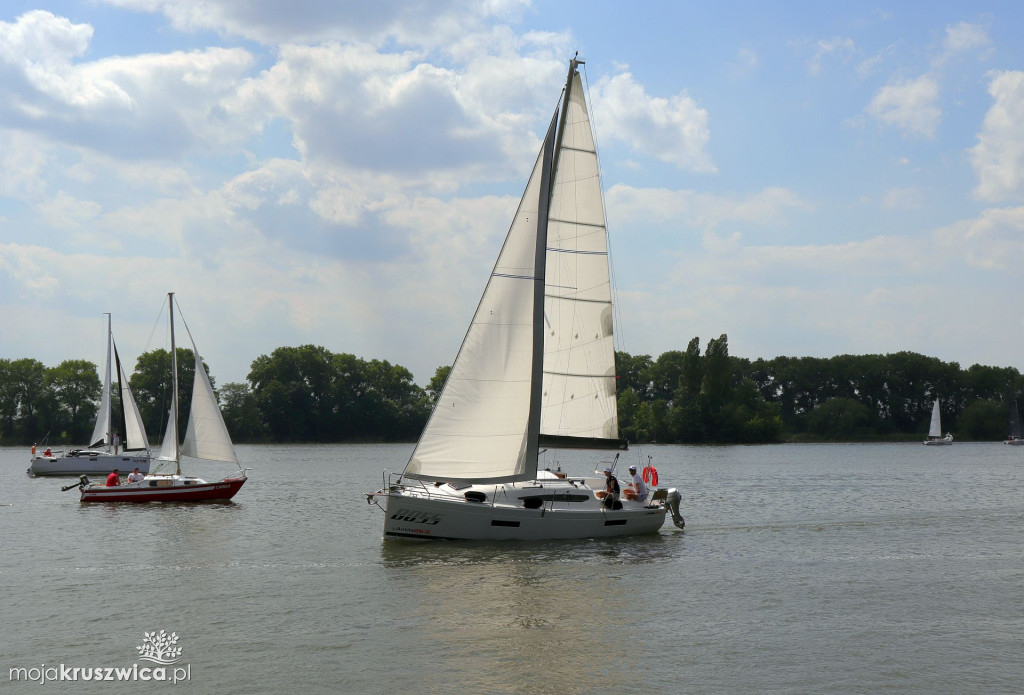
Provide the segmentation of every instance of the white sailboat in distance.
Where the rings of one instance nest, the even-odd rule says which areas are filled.
[[[27,473],[32,476],[106,475],[116,467],[128,472],[137,467],[141,473],[148,473],[151,459],[150,447],[138,408],[131,391],[128,380],[117,351],[111,328],[111,316],[108,312],[106,358],[100,403],[93,432],[88,447],[53,452],[49,447],[39,453],[33,446],[32,457]],[[111,358],[112,354],[117,377],[121,406],[119,417],[115,418],[112,402],[113,398],[111,370]],[[123,432],[123,449],[117,444]]]
[[[560,109],[556,109],[519,206],[475,314],[437,403],[402,474],[392,474],[383,488],[366,496],[385,512],[384,538],[522,540],[606,537],[658,532],[670,511],[677,527],[685,525],[679,510],[680,494],[674,489],[658,488],[645,501],[625,496],[621,503],[605,506],[605,475],[569,476],[537,469],[541,448],[625,449],[618,432],[612,301],[606,225],[598,159],[578,61],[571,60]]]
[[[940,399],[935,399],[931,416],[930,426],[928,435],[923,444],[932,446],[941,445],[951,445],[953,442],[953,436],[949,433],[942,437],[942,432],[940,412]]]

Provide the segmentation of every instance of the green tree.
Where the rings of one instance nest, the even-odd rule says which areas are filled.
[[[871,419],[871,412],[868,407],[857,401],[849,398],[836,397],[828,400],[814,409],[808,416],[808,429],[813,433],[825,438],[833,440],[846,440],[857,439],[872,434],[873,430],[869,427]]]
[[[1007,434],[1007,408],[1005,404],[989,400],[976,400],[969,404],[963,411],[957,422],[957,434],[968,439],[979,441],[997,441],[1004,438]]]
[[[230,382],[220,388],[218,395],[222,403],[221,408],[225,423],[232,438],[235,442],[252,442],[259,441],[265,437],[265,433],[262,417],[254,395],[246,384],[234,382]]]
[[[434,375],[430,380],[426,388],[427,393],[432,403],[436,403],[445,384],[450,374],[451,366],[443,366],[438,367]]]
[[[57,414],[66,414],[66,425],[68,438],[73,442],[84,442],[91,433],[90,427],[97,410],[97,401],[101,395],[102,385],[94,363],[84,360],[66,360],[55,367],[48,369],[46,377],[49,389],[53,394],[58,405]],[[52,422],[52,426],[65,423]]]

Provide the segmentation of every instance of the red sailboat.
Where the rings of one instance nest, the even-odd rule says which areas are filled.
[[[178,398],[177,362],[174,335],[174,294],[169,292],[172,384],[172,402],[160,457],[152,459],[151,472],[139,481],[120,485],[91,484],[84,475],[79,484],[82,502],[195,502],[229,500],[238,492],[247,480],[246,470],[240,466],[216,399],[212,386],[190,332],[189,336],[194,353],[195,371],[190,413],[184,443],[179,445],[177,430]],[[201,478],[182,476],[180,459],[182,455],[208,460],[231,462],[239,466],[239,471],[219,481],[209,482]]]

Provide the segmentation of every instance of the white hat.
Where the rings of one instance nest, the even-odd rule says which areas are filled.
[[[604,471],[604,473],[611,473],[612,471],[612,469],[610,468],[605,468]]]

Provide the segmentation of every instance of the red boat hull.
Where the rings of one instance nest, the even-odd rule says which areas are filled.
[[[237,493],[248,479],[243,477],[230,479],[209,483],[155,487],[143,487],[123,486],[82,488],[81,495],[81,502],[127,502],[131,503],[152,502],[197,502],[229,500]]]

